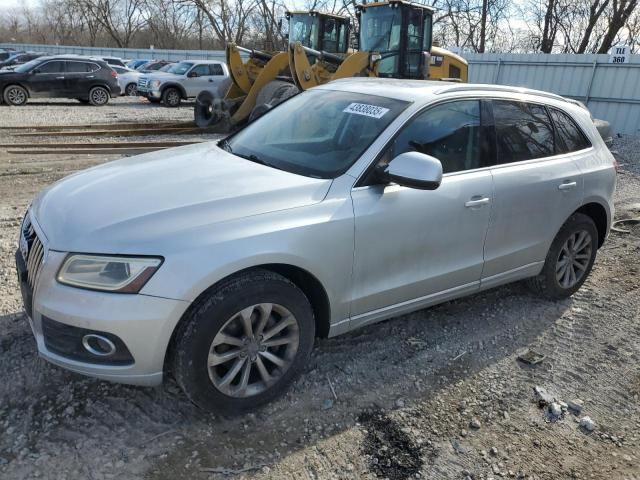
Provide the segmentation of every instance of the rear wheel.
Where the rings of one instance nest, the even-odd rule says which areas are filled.
[[[17,106],[23,105],[27,102],[28,98],[28,94],[26,90],[22,87],[18,85],[10,85],[5,88],[3,95],[4,102],[10,105]]]
[[[162,101],[165,106],[172,108],[178,107],[181,103],[181,95],[178,89],[172,87],[168,87],[170,88],[165,89],[162,95]]]
[[[556,236],[548,252],[542,272],[537,276],[529,280],[529,286],[537,293],[547,298],[554,299],[560,299],[568,297],[577,291],[587,278],[592,268],[596,256],[598,244],[598,231],[592,219],[584,214],[576,213],[567,220]]]
[[[96,106],[102,106],[107,104],[109,100],[109,93],[107,89],[103,87],[98,86],[94,87],[90,90],[88,100],[91,105]]]
[[[177,334],[174,358],[174,368],[176,379],[189,398],[197,405],[207,410],[228,413],[238,413],[253,409],[280,396],[302,371],[313,347],[315,327],[311,306],[304,294],[289,280],[270,271],[256,270],[233,277],[216,288],[195,307]]]
[[[125,88],[125,95],[128,96],[137,96],[137,87],[136,83],[129,83]]]

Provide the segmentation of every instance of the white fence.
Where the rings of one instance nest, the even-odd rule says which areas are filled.
[[[609,55],[533,54],[483,54],[463,53],[464,57],[469,61],[469,78],[472,83],[492,83],[528,87],[552,92],[580,100],[587,104],[594,116],[610,122],[615,133],[640,135],[640,55],[630,55],[628,64],[609,63]],[[225,56],[223,51],[131,49],[20,44],[0,44],[22,50],[40,51],[52,54],[70,53],[99,56],[114,56],[124,58],[159,58],[171,60],[196,59],[209,59],[224,60]]]

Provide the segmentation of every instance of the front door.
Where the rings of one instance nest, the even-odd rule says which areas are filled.
[[[40,65],[35,69],[33,74],[29,77],[29,86],[31,90],[31,95],[35,97],[41,96],[46,97],[57,97],[64,96],[65,92],[65,62],[60,60],[51,60]]]
[[[372,174],[352,190],[355,222],[354,291],[351,310],[352,327],[393,315],[394,310],[405,309],[409,305],[416,308],[479,288],[483,265],[483,250],[493,199],[492,173],[485,167],[486,147],[481,126],[481,106],[479,100],[460,100],[431,107],[410,120],[393,142],[385,150],[377,164],[384,165],[401,153],[409,151],[419,151],[439,159],[443,166],[444,177],[441,186],[432,192],[394,185],[382,185]]]
[[[210,89],[211,83],[213,80],[209,66],[209,64],[196,64],[188,73],[184,84],[188,97],[196,97],[202,91]],[[198,76],[189,76],[194,74]]]

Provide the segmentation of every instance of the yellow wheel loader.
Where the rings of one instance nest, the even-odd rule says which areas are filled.
[[[226,59],[230,72],[232,83],[224,98],[215,98],[211,92],[203,91],[198,95],[194,111],[195,121],[199,127],[212,127],[221,132],[225,132],[237,125],[260,114],[299,91],[292,81],[288,52],[250,50],[231,43],[226,46]],[[350,21],[348,17],[322,13],[314,11],[295,11],[286,14],[289,24],[289,43],[297,43],[314,51],[322,51],[338,55],[346,55],[349,47]]]

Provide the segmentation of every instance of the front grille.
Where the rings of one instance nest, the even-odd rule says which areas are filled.
[[[139,78],[137,86],[139,87],[137,88],[146,88],[148,83],[148,79],[143,77],[142,77],[140,78]]]
[[[31,290],[34,290],[37,283],[38,276],[42,267],[44,255],[44,247],[37,234],[27,214],[23,223],[21,234],[23,238],[21,244],[26,247],[26,251],[22,247],[22,254],[26,264],[26,272],[27,276],[26,280]]]

